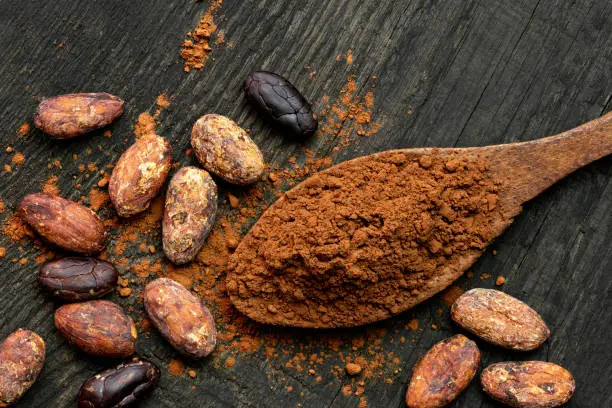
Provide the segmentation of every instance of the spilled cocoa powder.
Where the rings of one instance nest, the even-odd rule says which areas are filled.
[[[161,276],[173,278],[199,294],[214,314],[219,332],[218,347],[208,361],[216,369],[230,372],[233,382],[242,375],[244,361],[266,358],[269,363],[267,369],[270,381],[291,382],[293,377],[310,376],[318,384],[338,386],[343,383],[345,394],[357,398],[364,407],[367,403],[366,392],[368,384],[400,382],[407,361],[394,353],[399,343],[415,343],[431,323],[421,316],[421,324],[411,316],[360,329],[329,332],[322,336],[317,332],[288,330],[261,325],[248,318],[234,308],[228,295],[225,282],[227,264],[241,238],[272,202],[289,188],[305,178],[334,164],[330,153],[316,153],[303,147],[288,157],[277,156],[281,162],[271,165],[264,180],[246,189],[230,190],[236,199],[232,207],[229,201],[220,209],[218,222],[196,260],[190,265],[175,267],[167,262],[161,250],[160,237],[164,197],[158,197],[144,215],[127,221],[118,219],[108,200],[106,189],[107,175],[98,176],[86,160],[75,178],[78,189],[88,185],[81,200],[101,216],[113,235],[108,248],[100,257],[115,263],[121,275],[120,285],[127,296],[115,298],[137,322],[140,334],[146,336],[155,331],[142,308],[142,292],[149,281]],[[379,127],[374,111],[374,87],[361,87],[351,75],[338,94],[322,98],[320,113],[322,128],[318,136],[337,145],[334,152],[359,142],[357,136],[375,135]],[[55,256],[10,210],[16,203],[8,199],[6,213],[2,220],[4,236],[0,237],[8,252],[5,262],[18,262],[32,241],[37,252],[36,265],[51,259]],[[163,117],[160,112],[168,106],[168,98],[162,93],[148,113],[139,118],[134,130],[136,137],[155,131]],[[354,362],[364,369],[359,377],[347,378],[345,367],[347,362]],[[73,155],[75,170],[79,159],[93,154],[90,150]],[[180,364],[166,362],[168,371],[181,374]],[[97,163],[97,167],[112,171],[112,163]],[[44,185],[52,189],[59,183],[52,177]],[[51,161],[50,168],[61,169],[62,163]],[[113,136],[108,130],[103,140]],[[90,177],[94,184],[83,182]],[[33,261],[27,267],[35,268]]]
[[[154,114],[152,114],[145,112],[140,113],[136,122],[134,125],[134,134],[137,139],[147,135],[156,135],[156,129],[159,123],[159,119],[162,112],[170,105],[169,97],[164,92],[156,97],[156,108]]]
[[[205,63],[208,59],[212,51],[211,44],[221,45],[224,40],[222,35],[217,37],[215,41],[211,41],[211,37],[217,30],[217,26],[214,21],[213,12],[222,5],[222,0],[210,0],[208,9],[201,16],[198,24],[193,31],[187,33],[187,38],[183,41],[181,49],[181,56],[184,61],[184,71],[189,72],[193,69],[202,69]]]
[[[351,161],[318,174],[287,194],[267,211],[244,239],[230,262],[227,284],[234,305],[253,319],[266,323],[312,327],[347,327],[385,319],[409,308],[438,292],[458,277],[455,266],[460,258],[475,258],[498,233],[498,226],[509,223],[498,204],[498,186],[490,177],[485,159],[449,158],[434,152],[429,156],[413,156],[400,152],[388,152]]]
[[[334,151],[338,150],[342,147],[348,147],[351,143],[355,141],[354,135],[366,137],[377,134],[381,126],[381,124],[373,120],[374,93],[377,78],[374,76],[370,77],[370,85],[365,93],[361,92],[358,88],[355,75],[352,75],[347,78],[346,82],[341,89],[338,96],[330,103],[330,96],[324,96],[319,103],[323,106],[321,113],[320,126],[317,135],[327,139],[334,138],[337,140]]]

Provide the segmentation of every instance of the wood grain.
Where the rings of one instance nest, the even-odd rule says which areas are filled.
[[[62,195],[73,200],[88,190],[100,179],[78,171],[71,155],[101,167],[114,162],[133,141],[132,126],[141,112],[154,110],[155,97],[166,90],[174,98],[157,131],[172,140],[176,162],[196,164],[184,154],[193,122],[203,114],[213,112],[229,116],[250,131],[269,164],[287,166],[290,155],[304,160],[302,149],[275,131],[247,105],[240,86],[252,70],[269,69],[291,79],[320,114],[324,107],[323,96],[336,97],[352,73],[360,95],[375,85],[372,120],[382,125],[378,133],[367,138],[353,137],[349,147],[331,152],[341,140],[341,129],[351,129],[354,122],[348,118],[333,136],[311,139],[306,145],[322,156],[331,153],[335,162],[393,148],[479,146],[529,140],[564,131],[612,110],[612,3],[605,0],[434,1],[352,0],[325,1],[257,0],[225,0],[215,19],[232,45],[216,49],[203,70],[185,74],[178,55],[181,41],[195,25],[208,3],[185,0],[151,0],[146,3],[111,0],[91,2],[60,0],[52,2],[0,0],[1,53],[0,76],[0,164],[11,164],[13,172],[1,175],[0,196],[7,208],[0,217],[7,218],[23,195],[40,191],[40,183],[57,174]],[[612,375],[609,312],[612,305],[612,288],[609,273],[612,262],[611,159],[607,157],[577,171],[527,204],[512,226],[492,247],[473,267],[474,278],[461,277],[457,284],[462,288],[493,287],[496,275],[507,277],[503,290],[533,306],[549,325],[552,335],[544,347],[523,357],[551,361],[568,368],[577,380],[577,391],[567,407],[611,406],[612,396],[604,392]],[[343,363],[334,354],[317,370],[321,383],[305,373],[286,367],[290,355],[268,360],[262,350],[239,359],[233,368],[214,368],[205,361],[196,365],[197,380],[167,374],[167,363],[179,355],[157,335],[140,341],[137,351],[162,366],[161,384],[143,405],[149,407],[358,407],[361,397],[343,395],[342,388],[352,380],[330,373]],[[0,262],[1,290],[0,338],[21,327],[33,328],[47,341],[47,360],[40,378],[19,404],[24,407],[73,406],[80,383],[109,364],[73,350],[54,329],[52,317],[56,306],[42,295],[36,283],[36,263],[14,264],[10,259],[39,255],[31,245],[11,246],[2,238],[9,254]],[[385,331],[380,348],[400,360],[398,374],[389,366],[381,378],[368,379],[365,392],[369,407],[402,407],[411,365],[434,343],[457,332],[440,297],[434,298],[407,313],[367,329]],[[40,97],[65,93],[105,91],[126,99],[125,114],[111,126],[113,138],[104,138],[101,131],[67,144],[34,131],[28,138],[17,137],[16,130],[25,119],[30,121]],[[451,406],[455,408],[500,407],[473,384]],[[479,342],[484,355],[480,366],[520,357]],[[24,166],[12,166],[8,145],[27,156]],[[143,308],[134,301],[112,296],[136,317]],[[314,335],[296,331],[292,337],[305,348]],[[412,318],[419,319],[421,331],[413,331],[404,326]],[[335,57],[353,50],[353,64]],[[364,333],[361,329],[342,333],[349,340]],[[347,355],[359,355],[348,344],[341,349]],[[63,169],[46,166],[60,159]],[[481,273],[494,276],[480,281]]]

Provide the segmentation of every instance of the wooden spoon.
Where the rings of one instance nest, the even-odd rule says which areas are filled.
[[[288,192],[269,208],[241,242],[231,259],[227,279],[228,291],[236,308],[256,321],[277,325],[318,328],[357,326],[388,318],[412,307],[446,288],[477,260],[489,243],[509,226],[522,209],[522,205],[571,172],[612,152],[612,112],[604,116],[558,135],[527,142],[472,148],[421,148],[386,151],[341,163],[311,177]],[[355,201],[355,191],[368,193]]]

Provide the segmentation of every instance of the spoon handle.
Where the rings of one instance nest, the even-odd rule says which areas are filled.
[[[501,180],[506,200],[518,206],[536,196],[562,178],[574,171],[596,160],[612,153],[612,111],[598,118],[572,129],[553,136],[526,142],[494,146],[491,152],[492,171],[496,173],[497,178]]]

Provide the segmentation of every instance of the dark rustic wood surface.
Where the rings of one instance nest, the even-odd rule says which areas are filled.
[[[76,200],[81,194],[72,187],[79,181],[85,191],[99,179],[86,179],[71,164],[61,171],[46,168],[51,160],[70,163],[73,154],[93,149],[91,160],[101,166],[115,161],[133,139],[132,127],[140,112],[153,110],[155,97],[166,90],[174,98],[157,132],[172,139],[175,159],[184,163],[190,127],[201,114],[212,112],[228,115],[249,129],[269,162],[283,167],[292,153],[303,159],[301,148],[268,126],[246,105],[240,85],[250,71],[265,68],[289,77],[321,113],[323,95],[336,95],[352,73],[360,93],[376,84],[373,118],[382,128],[369,138],[353,137],[350,145],[332,154],[335,162],[386,149],[425,146],[474,146],[534,139],[570,128],[610,111],[612,91],[612,3],[608,0],[447,0],[301,0],[225,0],[215,19],[232,45],[217,48],[203,70],[185,74],[178,54],[181,41],[209,4],[187,0],[112,1],[0,1],[0,161],[10,163],[7,145],[26,155],[26,163],[0,178],[0,197],[6,204],[5,219],[23,195],[40,190],[40,184],[53,174],[59,175],[62,195]],[[509,353],[479,342],[484,354],[481,366],[508,359],[540,359],[560,363],[575,375],[578,391],[568,407],[612,407],[609,385],[612,378],[611,320],[612,212],[611,158],[607,157],[571,175],[528,204],[513,226],[501,237],[473,268],[475,278],[461,278],[457,284],[463,288],[493,287],[496,275],[507,277],[503,290],[531,304],[551,327],[552,336],[542,349],[526,354]],[[341,362],[333,356],[317,370],[324,377],[321,385],[306,373],[286,368],[284,359],[266,360],[263,352],[242,356],[234,368],[214,368],[206,361],[196,364],[197,379],[169,376],[166,366],[177,354],[157,335],[141,340],[138,351],[158,363],[164,371],[160,385],[141,407],[357,407],[361,398],[343,394],[341,388],[352,380],[328,372]],[[46,339],[49,355],[40,379],[20,402],[21,407],[74,407],[77,389],[88,376],[113,363],[88,357],[69,346],[53,327],[54,304],[41,294],[36,282],[37,265],[31,261],[24,266],[10,262],[11,258],[25,255],[32,259],[39,253],[30,245],[24,245],[24,255],[2,237],[9,254],[0,264],[0,338],[21,327],[32,328]],[[366,380],[365,393],[369,407],[402,407],[412,365],[432,344],[458,331],[438,296],[410,311],[369,328],[387,329],[381,345],[400,359],[400,370],[389,384],[382,378]],[[107,91],[128,100],[124,116],[111,127],[113,139],[102,138],[101,132],[71,142],[57,142],[36,131],[28,138],[17,138],[16,129],[33,115],[39,97],[79,91]],[[474,382],[451,407],[497,407]],[[320,154],[328,154],[339,141],[336,137],[315,138],[306,144]],[[298,345],[327,334],[297,331],[293,336]],[[424,331],[411,332],[404,324],[416,317]],[[352,65],[335,57],[352,49]],[[488,280],[477,279],[482,272],[494,275]],[[363,328],[346,331],[349,339]],[[114,295],[110,298],[124,304],[128,301]]]

